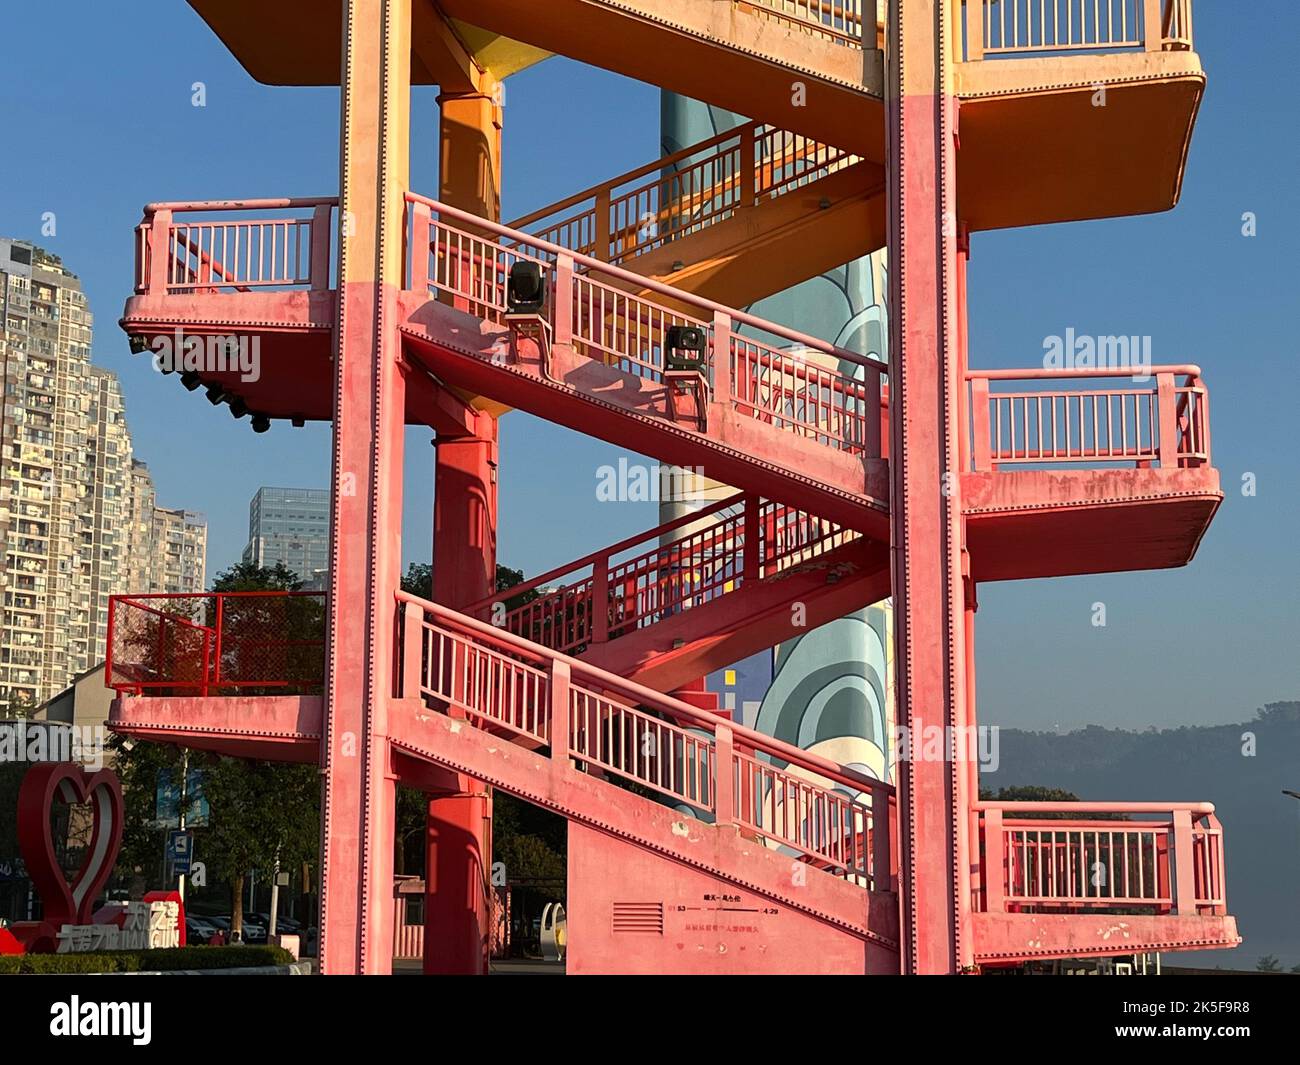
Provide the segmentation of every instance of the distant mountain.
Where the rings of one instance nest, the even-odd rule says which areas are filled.
[[[1227,901],[1245,942],[1237,951],[1193,952],[1166,957],[1168,964],[1194,964],[1253,969],[1261,954],[1277,954],[1288,969],[1300,963],[1300,801],[1283,794],[1283,788],[1300,792],[1300,701],[1270,703],[1246,723],[1136,732],[1092,726],[1066,734],[1001,729],[998,771],[981,773],[982,788],[1035,785],[1060,788],[1089,800],[1166,801],[1208,801],[1214,803],[1225,832]]]

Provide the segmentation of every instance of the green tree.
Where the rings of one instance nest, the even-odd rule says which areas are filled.
[[[204,774],[204,793],[210,808],[210,824],[203,841],[205,859],[231,887],[231,931],[242,931],[243,911],[243,891],[248,871],[255,868],[270,871],[278,862],[282,868],[313,864],[316,856],[319,828],[320,780],[314,766],[299,765],[220,757],[211,762]]]
[[[1267,954],[1259,958],[1256,967],[1257,971],[1268,973],[1278,973],[1282,972],[1282,965],[1280,960],[1275,955]]]
[[[37,704],[32,697],[24,693],[14,693],[7,698],[0,700],[0,721],[24,719],[30,718],[32,714],[37,708]]]
[[[504,867],[508,882],[546,881],[555,883],[557,891],[562,892],[566,874],[566,861],[542,839],[532,835],[513,835],[504,840],[494,840],[494,862],[500,862]]]
[[[401,583],[402,589],[409,594],[425,600],[432,600],[432,566],[424,563],[410,563]],[[501,592],[524,582],[525,578],[523,571],[510,568],[498,563],[496,567],[495,591]],[[510,611],[537,598],[537,590],[530,590],[504,600],[507,610]]]
[[[119,872],[140,872],[151,885],[164,886],[163,856],[166,828],[157,822],[157,791],[161,780],[178,776],[187,752],[193,766],[198,767],[205,756],[174,746],[114,736],[108,742],[113,758],[113,766],[122,785],[124,823],[122,847],[118,861]]]

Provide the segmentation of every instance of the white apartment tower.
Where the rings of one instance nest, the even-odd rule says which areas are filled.
[[[203,587],[206,529],[196,514],[156,509],[149,482],[147,537],[137,537],[135,493],[139,487],[118,377],[89,363],[93,319],[79,281],[57,258],[26,242],[0,238],[0,718],[39,704],[104,658],[109,595],[122,591],[197,590]],[[136,563],[144,565],[148,583],[138,587],[128,583]]]

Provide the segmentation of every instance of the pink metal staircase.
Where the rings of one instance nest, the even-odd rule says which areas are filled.
[[[400,672],[389,721],[394,748],[403,757],[445,773],[466,774],[565,816],[571,824],[717,884],[750,893],[809,924],[809,935],[848,936],[868,972],[897,965],[896,821],[893,787],[494,625],[399,592],[394,612]],[[980,844],[969,882],[984,963],[1029,956],[1115,954],[1117,935],[1127,951],[1164,943],[1219,945],[1234,931],[1224,909],[1222,833],[1209,804],[981,803],[971,813],[971,833]],[[322,654],[319,601],[275,592],[181,598],[166,596],[117,597],[112,604],[108,682],[119,691],[111,722],[117,731],[146,738],[183,735],[189,745],[264,757],[300,759],[320,742]],[[286,694],[240,699],[239,689]],[[223,705],[244,713],[214,714]]]

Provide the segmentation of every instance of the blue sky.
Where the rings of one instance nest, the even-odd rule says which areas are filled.
[[[1035,365],[1045,338],[1073,326],[1079,333],[1152,335],[1156,362],[1199,362],[1210,386],[1214,457],[1228,496],[1197,558],[1189,569],[985,586],[977,634],[981,718],[988,723],[1063,730],[1089,723],[1143,727],[1242,720],[1263,702],[1300,697],[1297,470],[1293,395],[1299,367],[1291,252],[1300,244],[1295,205],[1297,104],[1280,82],[1300,30],[1300,12],[1282,0],[1240,6],[1199,0],[1195,41],[1211,80],[1194,139],[1183,201],[1171,214],[975,236],[970,274],[971,348],[975,366]],[[139,0],[115,5],[49,0],[39,5],[9,5],[3,17],[7,129],[0,156],[0,235],[37,240],[81,276],[97,319],[94,360],[121,374],[136,453],[152,467],[162,504],[204,510],[210,525],[209,574],[237,560],[246,536],[248,500],[261,484],[325,485],[329,436],[322,425],[294,431],[280,423],[262,437],[131,358],[116,323],[132,279],[132,231],[147,200],[333,194],[337,187],[338,90],[268,88],[252,81],[182,0]],[[658,89],[555,58],[507,82],[503,215],[513,217],[655,157],[658,139]],[[596,468],[617,458],[617,450],[515,412],[502,425],[500,559],[533,574],[655,523],[654,506],[595,502]],[[433,455],[427,432],[410,432],[407,445],[406,557],[428,557]],[[436,109],[433,90],[419,90],[413,106],[413,186],[436,192]],[[1241,216],[1249,210],[1258,218],[1258,236],[1241,236]],[[39,236],[45,211],[57,213],[57,237]],[[1257,477],[1258,495],[1243,498],[1239,485],[1248,471]],[[191,106],[193,82],[206,83],[207,107]],[[1095,601],[1107,603],[1107,627],[1090,624]],[[557,103],[569,119],[556,126]]]

